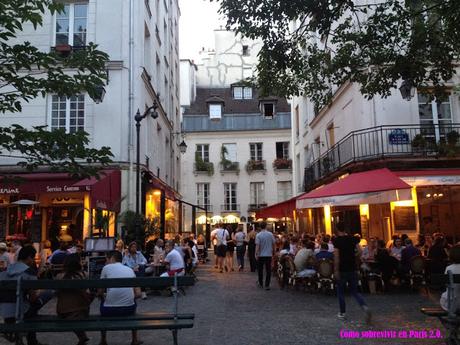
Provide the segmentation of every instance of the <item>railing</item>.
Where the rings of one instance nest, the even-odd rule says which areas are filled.
[[[246,171],[250,174],[254,171],[265,171],[266,169],[266,161],[264,160],[248,160],[247,164],[246,165]]]
[[[458,148],[458,133],[460,133],[460,124],[447,124],[445,125],[400,125],[380,126],[351,132],[327,151],[318,159],[305,168],[304,185],[305,190],[309,190],[317,181],[350,163],[383,158],[410,157],[428,157],[449,156],[450,148]]]
[[[221,212],[240,212],[240,205],[238,204],[223,204],[225,205],[221,205]]]
[[[214,173],[214,164],[211,162],[205,162],[199,163],[199,164],[195,162],[194,165],[194,174],[207,174],[211,177]]]
[[[248,207],[248,212],[254,212],[262,208],[267,207],[267,203],[261,203],[257,204],[249,204]]]
[[[240,169],[239,168],[239,162],[231,162],[229,161],[225,163],[220,162],[220,171],[223,172],[235,172],[239,173]]]
[[[207,211],[208,213],[213,212],[213,206],[211,205],[204,205],[198,204],[197,206],[204,208],[207,208]],[[197,208],[196,211],[196,212],[201,213],[205,213],[205,210]]]

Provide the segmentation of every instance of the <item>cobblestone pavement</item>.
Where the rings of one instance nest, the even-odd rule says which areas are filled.
[[[256,273],[244,272],[218,273],[208,264],[198,270],[198,281],[196,286],[187,288],[185,297],[180,298],[179,312],[194,312],[196,316],[194,329],[179,331],[179,345],[261,345],[274,344],[279,345],[328,344],[390,344],[439,345],[445,343],[440,339],[345,339],[340,337],[340,331],[347,330],[360,332],[369,330],[376,331],[392,330],[398,331],[423,330],[443,330],[437,319],[427,318],[418,311],[422,305],[437,305],[438,295],[424,295],[404,293],[387,295],[364,295],[374,313],[372,325],[367,326],[363,321],[363,314],[353,299],[347,297],[347,321],[339,321],[336,316],[338,311],[338,304],[335,296],[328,296],[292,290],[284,291],[278,288],[276,281],[272,281],[272,289],[267,291],[256,288]],[[172,297],[150,295],[147,301],[139,301],[139,311],[172,310]],[[170,331],[140,331],[140,337],[146,345],[172,344],[172,337]],[[76,338],[73,334],[39,334],[39,340],[50,345],[77,344]],[[108,335],[109,345],[130,345],[130,332],[113,332]],[[98,333],[90,333],[90,345],[97,345],[99,340]],[[46,306],[45,313],[52,313],[55,307],[54,302]],[[92,312],[97,313],[98,307],[95,301],[92,306]],[[0,337],[0,345],[8,343]]]

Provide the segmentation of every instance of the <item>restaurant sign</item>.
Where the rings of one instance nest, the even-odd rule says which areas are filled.
[[[389,143],[392,145],[403,145],[408,144],[410,143],[409,138],[409,134],[402,129],[398,128],[390,132],[389,137]]]
[[[20,192],[19,188],[0,188],[0,194],[19,194]]]

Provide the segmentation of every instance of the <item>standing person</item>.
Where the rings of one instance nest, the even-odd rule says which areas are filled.
[[[143,254],[137,250],[137,243],[134,241],[129,244],[128,249],[123,256],[122,260],[122,264],[131,268],[135,272],[136,276],[141,277],[145,276],[145,268],[147,261]],[[142,294],[142,299],[147,299],[147,295],[145,289],[143,289]]]
[[[346,309],[344,293],[346,284],[348,283],[353,296],[366,314],[366,321],[368,324],[371,320],[371,312],[360,293],[358,293],[357,288],[358,278],[357,271],[356,258],[360,253],[359,243],[356,238],[345,233],[344,224],[339,222],[336,227],[336,232],[337,236],[334,243],[334,274],[335,278],[338,282],[337,289],[340,311],[338,315],[338,319],[345,319],[345,313]]]
[[[135,315],[136,311],[136,306],[135,297],[140,297],[141,293],[140,289],[128,287],[129,288],[108,288],[104,299],[104,289],[99,289],[98,293],[102,300],[101,301],[100,310],[101,316],[110,317]],[[135,278],[136,276],[135,272],[129,267],[122,264],[122,254],[118,251],[113,251],[108,254],[107,263],[102,270],[101,275],[101,279],[123,278]],[[137,331],[133,330],[132,333],[132,340],[131,345],[139,345],[143,343],[137,339]],[[107,345],[106,335],[106,331],[101,331],[101,339],[99,345]]]
[[[77,289],[73,290],[69,289],[63,289],[57,291],[57,303],[56,310],[59,317],[66,320],[79,319],[84,319],[88,317],[89,313],[89,308],[91,301],[91,295],[85,291],[87,290]],[[64,261],[63,273],[58,274],[57,279],[76,280],[83,280],[87,278],[86,274],[82,269],[80,255],[75,253],[67,256]],[[79,341],[77,345],[85,345],[89,340],[89,339],[84,331],[75,331]]]
[[[227,243],[228,238],[229,240],[229,235],[228,231],[224,228],[223,227],[221,223],[220,223],[217,230],[214,234],[212,238],[212,240],[216,240],[216,247],[217,261],[220,274],[221,273],[223,273],[224,260],[226,255]]]
[[[267,230],[267,225],[264,221],[260,225],[262,230],[257,234],[255,239],[256,247],[256,251],[255,255],[257,260],[258,276],[258,285],[261,289],[263,286],[263,271],[265,266],[266,277],[265,278],[265,290],[270,290],[271,268],[272,257],[275,251],[275,239],[272,233]]]
[[[234,238],[236,246],[237,259],[239,271],[244,271],[244,260],[246,249],[246,235],[243,231],[243,224],[239,224],[237,230],[237,231],[234,236]]]
[[[229,225],[228,224],[227,229],[229,236],[227,242],[226,252],[225,263],[225,267],[226,271],[231,272],[229,271],[234,271],[233,265],[234,257],[235,246],[234,237],[234,233],[231,226]]]
[[[59,239],[59,248],[53,252],[51,256],[48,258],[48,262],[53,265],[62,265],[67,255],[69,255],[69,251],[68,251],[71,245],[72,241],[72,237],[66,234],[63,234]]]
[[[249,232],[248,237],[248,255],[250,266],[251,273],[256,271],[257,264],[255,255],[256,247],[255,240],[257,233],[255,229],[255,227],[253,224],[252,230]]]
[[[214,259],[215,263],[214,268],[218,269],[218,264],[217,245],[217,240],[216,236],[215,236],[219,228],[219,226],[220,225],[216,224],[210,235],[211,236],[212,246],[213,244]]]

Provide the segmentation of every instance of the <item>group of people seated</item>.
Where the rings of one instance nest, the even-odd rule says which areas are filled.
[[[358,234],[354,235],[361,251],[357,254],[357,258],[364,282],[375,273],[380,274],[387,287],[391,279],[393,283],[400,284],[410,272],[412,259],[417,256],[422,257],[427,266],[423,269],[428,273],[443,273],[448,263],[448,252],[453,245],[452,240],[440,233],[432,235],[420,235],[418,244],[414,245],[412,240],[406,235],[395,235],[388,243],[375,237],[363,240]],[[290,255],[293,259],[298,276],[312,276],[315,272],[312,262],[323,259],[334,260],[334,237],[324,234],[320,234],[315,236],[303,233],[300,238],[292,235],[280,235],[277,239],[277,251],[280,257]]]

